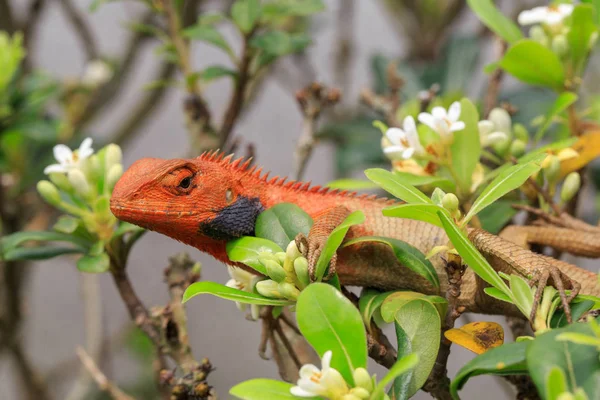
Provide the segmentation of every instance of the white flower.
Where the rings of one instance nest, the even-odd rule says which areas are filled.
[[[434,107],[431,113],[419,113],[418,120],[438,133],[443,141],[447,141],[451,140],[453,136],[453,132],[459,131],[465,129],[465,123],[458,120],[461,113],[461,107],[459,102],[454,102],[447,111],[442,107]]]
[[[331,399],[336,399],[341,397],[349,392],[349,387],[340,373],[335,369],[330,367],[332,355],[332,351],[327,351],[323,356],[321,362],[322,366],[321,370],[312,364],[303,365],[299,372],[300,378],[297,382],[297,386],[292,387],[290,391],[294,395],[300,397],[324,396]]]
[[[253,292],[253,289],[258,279],[260,278],[245,270],[238,267],[228,266],[228,272],[231,278],[226,284],[226,286],[248,292]],[[256,320],[259,318],[260,306],[252,303],[250,308],[252,319]],[[236,302],[236,305],[240,311],[244,311],[246,308],[246,304]]]
[[[401,159],[406,160],[411,158],[415,154],[423,154],[424,150],[420,143],[415,122],[413,116],[407,116],[403,122],[403,129],[397,128],[389,128],[386,132],[386,137],[391,145],[385,146],[383,150],[386,155],[391,159]]]
[[[103,84],[109,81],[113,77],[113,72],[109,65],[105,62],[101,60],[95,60],[88,63],[86,67],[83,75],[81,79],[81,83],[86,86],[95,87]]]
[[[484,147],[488,146],[503,140],[506,140],[508,137],[506,133],[501,131],[494,131],[495,125],[492,121],[487,120],[483,120],[478,122],[478,127],[481,145]]]
[[[570,16],[574,8],[574,4],[552,4],[554,5],[536,7],[530,10],[526,10],[521,12],[518,17],[518,21],[520,25],[530,25],[540,23],[544,23],[548,25],[556,25],[561,23],[566,17]]]
[[[45,175],[55,172],[62,173],[66,173],[73,169],[77,169],[81,167],[83,161],[91,156],[95,152],[92,148],[92,138],[86,138],[77,150],[73,151],[70,148],[63,144],[56,145],[53,149],[54,156],[58,163],[47,166],[44,170]]]

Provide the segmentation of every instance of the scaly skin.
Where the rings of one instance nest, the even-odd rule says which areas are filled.
[[[389,237],[405,241],[426,254],[434,247],[446,244],[448,239],[441,228],[419,221],[385,217],[381,210],[394,202],[369,196],[361,196],[314,187],[302,182],[287,182],[277,178],[269,179],[240,159],[235,161],[218,153],[209,153],[194,159],[142,159],[130,167],[115,186],[111,200],[111,209],[117,218],[163,234],[197,248],[228,264],[234,264],[227,257],[225,246],[228,240],[245,235],[252,235],[256,217],[263,210],[283,202],[295,203],[314,218],[315,224],[309,235],[313,247],[309,252],[309,261],[314,260],[316,247],[349,212],[360,210],[366,215],[365,223],[351,228],[346,239],[369,235]],[[439,293],[426,279],[399,264],[387,245],[379,243],[361,243],[342,248],[337,253],[337,271],[343,284],[378,288],[383,290],[408,289],[428,294]],[[563,273],[583,284],[581,293],[600,296],[600,288],[595,274],[564,262],[537,255],[515,244],[481,230],[472,229],[469,233],[470,238],[495,269],[509,273],[531,274],[550,265],[557,266]],[[516,309],[506,303],[494,300],[482,292],[485,285],[469,268],[464,275],[459,302],[467,311],[494,314],[516,314]],[[442,255],[438,254],[431,259],[440,279],[441,293],[445,293],[447,281]]]

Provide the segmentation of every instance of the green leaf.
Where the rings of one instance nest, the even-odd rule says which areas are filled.
[[[37,247],[22,247],[10,249],[2,254],[0,258],[4,261],[27,260],[43,260],[66,254],[75,254],[84,252],[81,249],[52,246],[39,246]]]
[[[461,119],[465,124],[465,129],[459,131],[454,134],[454,139],[450,147],[452,157],[451,164],[454,171],[460,192],[466,194],[470,193],[471,189],[472,176],[476,166],[480,160],[481,148],[478,125],[479,117],[476,107],[470,100],[464,98],[460,101],[461,109]]]
[[[89,273],[102,273],[108,271],[110,266],[110,259],[106,253],[103,252],[97,255],[85,255],[80,258],[77,262],[77,267],[79,271]]]
[[[395,379],[401,375],[405,374],[413,369],[418,365],[419,361],[419,356],[413,353],[403,357],[396,362],[389,370],[385,376],[379,382],[372,393],[370,399],[379,399],[383,398],[384,391],[385,387]]]
[[[370,242],[377,242],[386,244],[391,247],[400,264],[407,267],[411,270],[427,279],[435,288],[439,289],[440,285],[437,273],[430,261],[426,259],[424,255],[419,250],[405,242],[397,239],[377,236],[367,236],[348,240],[343,247],[349,246],[357,243]]]
[[[471,208],[465,217],[463,223],[466,224],[469,220],[483,209],[491,204],[511,191],[521,186],[530,176],[539,171],[541,167],[541,163],[545,158],[547,154],[541,154],[532,161],[525,163],[513,165],[505,170],[492,181],[483,191],[480,196],[476,199]]]
[[[235,70],[223,66],[217,65],[213,65],[215,66],[210,66],[201,71],[196,77],[200,79],[205,82],[210,82],[223,77],[228,77],[237,78],[238,74]]]
[[[231,15],[233,20],[240,30],[245,34],[247,34],[251,32],[262,13],[261,5],[259,0],[238,0],[231,6]]]
[[[577,101],[578,97],[575,93],[567,91],[560,94],[555,101],[552,106],[548,111],[545,116],[545,120],[538,130],[535,135],[535,141],[538,142],[543,138],[544,134],[553,122],[553,119],[567,109],[571,105]]]
[[[113,234],[111,238],[112,239],[114,239],[122,236],[129,233],[139,233],[144,231],[144,228],[142,228],[133,224],[127,222],[121,221],[118,227]]]
[[[567,386],[566,377],[564,373],[561,369],[557,367],[553,367],[548,374],[546,381],[546,392],[548,395],[548,399],[558,399],[560,394],[568,391]]]
[[[225,51],[230,54],[233,54],[231,48],[221,33],[214,27],[210,25],[195,25],[184,30],[182,35],[191,39],[203,41],[211,44]]]
[[[518,212],[518,211],[511,206],[514,204],[518,204],[523,202],[500,199],[494,202],[479,212],[478,217],[483,229],[493,234],[498,234]]]
[[[77,218],[67,215],[62,215],[54,225],[52,229],[58,232],[67,234],[71,234],[77,229],[80,224],[81,220]]]
[[[259,215],[256,221],[255,230],[255,236],[262,238],[267,239],[279,245],[282,249],[286,249],[290,242],[294,240],[299,233],[308,234],[313,224],[313,220],[308,214],[295,204],[289,203],[281,203],[266,210]]]
[[[553,368],[561,369],[567,378],[567,384],[570,392],[574,392],[577,387],[582,388],[591,399],[597,396],[600,379],[600,367],[599,352],[591,346],[556,340],[557,336],[566,333],[574,333],[592,335],[592,330],[587,323],[575,323],[566,327],[550,330],[538,336],[528,346],[526,352],[526,359],[530,375],[538,389],[542,398],[549,398],[546,386],[546,379]]]
[[[359,301],[359,309],[362,316],[364,322],[368,329],[370,328],[372,318],[374,313],[378,310],[382,303],[388,295],[392,294],[394,292],[386,292],[382,293],[375,289],[365,288],[361,294]]]
[[[593,34],[599,32],[594,22],[594,10],[591,5],[579,4],[575,6],[572,14],[570,28],[567,34],[567,40],[569,44],[570,56],[573,67],[573,72],[575,76],[581,76],[584,63],[590,50],[590,40]]]
[[[213,12],[208,12],[201,14],[198,18],[197,24],[200,25],[214,25],[219,23],[225,20],[226,19],[225,15],[220,12],[216,11],[211,11]]]
[[[442,227],[441,223],[437,214],[437,212],[441,212],[448,213],[448,211],[438,205],[432,204],[422,204],[403,204],[391,206],[383,209],[382,212],[384,216],[417,220],[423,221],[437,226]]]
[[[562,63],[556,54],[536,41],[524,39],[510,47],[502,59],[499,64],[503,69],[523,82],[534,85],[549,87],[559,91],[564,88],[565,72]]]
[[[468,379],[480,375],[492,374],[495,375],[504,375],[523,374],[527,373],[527,364],[525,359],[527,346],[531,343],[528,341],[509,343],[489,350],[471,360],[460,369],[451,383],[450,390],[454,399],[459,399],[458,392],[465,384]]]
[[[424,299],[417,298],[404,304],[396,313],[395,318],[396,329],[401,329],[406,335],[411,344],[411,352],[418,355],[419,363],[414,369],[412,377],[408,386],[408,397],[412,396],[422,387],[430,373],[436,359],[440,343],[441,329],[441,321],[437,310],[431,303]]]
[[[431,200],[423,193],[413,186],[405,183],[397,176],[393,173],[383,169],[375,168],[373,169],[368,169],[364,172],[368,179],[379,185],[382,188],[399,199],[409,203],[414,203],[433,204]]]
[[[455,186],[453,182],[448,179],[442,177],[432,176],[424,176],[414,175],[406,172],[394,171],[393,174],[400,178],[405,184],[411,185],[416,187],[421,186],[425,186],[429,188],[436,187],[441,189],[447,192],[452,192],[455,190]]]
[[[477,16],[488,28],[510,44],[517,41],[523,37],[520,28],[511,20],[502,14],[500,10],[495,6],[492,0],[467,0],[468,5]]]
[[[448,303],[446,299],[440,296],[434,295],[427,295],[418,292],[406,291],[401,290],[388,294],[384,299],[380,309],[380,314],[383,320],[388,323],[394,320],[397,310],[399,309],[407,303],[415,299],[422,299],[427,301],[433,305],[437,310],[440,318],[445,318],[448,305]]]
[[[253,38],[251,42],[252,46],[263,51],[268,55],[274,57],[278,57],[297,52],[305,48],[310,42],[310,38],[303,34],[292,34],[282,31],[268,31]]]
[[[438,212],[438,215],[450,240],[460,255],[468,265],[478,276],[491,285],[502,291],[506,294],[510,296],[510,290],[504,281],[500,278],[496,272],[487,261],[469,240],[466,236],[446,214]]]
[[[513,302],[511,298],[505,293],[498,289],[494,287],[486,287],[485,289],[484,287],[484,292],[490,296],[499,300],[510,303],[512,304]]]
[[[595,306],[595,302],[590,300],[574,300],[570,303],[571,308],[571,312],[572,320],[576,321]],[[563,327],[569,325],[566,316],[563,310],[558,310],[552,317],[550,324],[549,324],[551,328],[558,328]],[[577,296],[577,299],[581,296]]]
[[[271,20],[275,18],[279,18],[293,16],[309,16],[322,11],[325,7],[324,3],[320,0],[299,0],[295,1],[286,1],[270,2],[263,5],[263,17],[267,20]]]
[[[510,289],[513,294],[514,304],[519,308],[523,315],[529,318],[531,314],[534,299],[534,295],[532,289],[529,285],[526,280],[519,276],[512,274],[514,275],[510,275]]]
[[[362,180],[356,179],[344,178],[329,182],[326,186],[332,189],[345,190],[357,190],[372,189],[380,187],[373,182]]]
[[[187,288],[183,296],[183,304],[199,294],[211,294],[218,297],[242,303],[249,304],[280,306],[289,305],[294,303],[288,300],[267,298],[255,293],[244,291],[226,286],[218,283],[206,281],[194,283]]]
[[[325,273],[331,259],[343,241],[346,234],[351,226],[364,223],[365,217],[362,211],[356,211],[347,216],[346,219],[332,231],[327,240],[316,263],[316,270],[315,274],[318,280],[320,281]]]
[[[259,378],[257,379],[252,379],[238,384],[230,389],[229,393],[239,399],[246,400],[250,400],[279,399],[283,400],[290,399],[298,399],[290,393],[290,389],[294,386],[290,383],[269,379]],[[315,397],[310,397],[313,399],[318,399]]]
[[[10,249],[12,249],[26,242],[32,241],[47,242],[69,242],[75,245],[79,250],[86,250],[89,245],[89,242],[76,236],[59,232],[51,231],[23,231],[21,232],[17,232],[0,238],[0,249],[4,252]]]
[[[270,252],[275,253],[284,251],[282,248],[272,241],[260,238],[247,236],[228,242],[226,245],[226,250],[229,260],[236,262],[240,262],[251,267],[255,270],[263,275],[268,275],[265,267],[258,261],[259,254],[263,252]]]
[[[331,350],[333,354],[331,366],[339,371],[347,382],[352,386],[353,382],[352,371],[359,367],[367,368],[367,345],[365,328],[360,313],[352,303],[340,292],[333,287],[323,283],[315,283],[310,285],[302,291],[297,301],[296,312],[298,326],[302,334],[321,357],[326,351]]]

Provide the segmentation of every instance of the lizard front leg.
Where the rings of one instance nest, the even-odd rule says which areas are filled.
[[[308,237],[302,234],[298,234],[296,238],[296,243],[303,255],[307,258],[309,267],[309,275],[312,281],[316,280],[315,271],[318,260],[329,236],[336,227],[341,224],[344,220],[351,212],[346,206],[337,206],[314,217],[314,223],[309,232]],[[330,262],[328,273],[326,279],[335,273],[337,258],[337,254],[334,254]]]
[[[479,229],[472,229],[469,233],[469,238],[475,246],[486,258],[496,271],[511,274],[515,272],[528,279],[531,286],[537,285],[530,320],[534,320],[545,285],[550,284],[558,290],[562,305],[569,322],[571,322],[570,302],[580,291],[582,285],[569,276],[570,271],[581,274],[581,269],[564,262],[556,263],[554,259],[536,254],[511,242]],[[590,273],[583,278],[596,280],[595,274]],[[566,290],[571,290],[568,296]]]

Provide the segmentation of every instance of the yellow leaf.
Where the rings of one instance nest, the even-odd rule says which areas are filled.
[[[576,143],[572,144],[572,149],[579,153],[578,156],[561,161],[561,178],[566,176],[571,172],[577,171],[584,167],[600,155],[600,130],[596,130],[592,131],[589,131],[583,134]]]
[[[502,326],[494,322],[472,322],[459,328],[455,328],[445,331],[445,337],[450,341],[478,354],[481,354],[490,349],[502,345],[504,340],[504,334]]]

